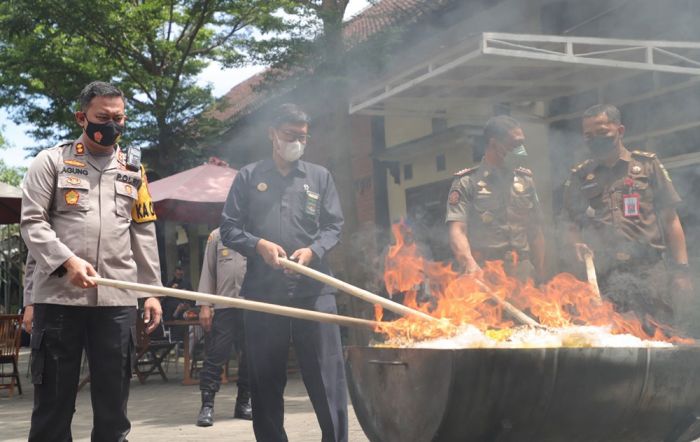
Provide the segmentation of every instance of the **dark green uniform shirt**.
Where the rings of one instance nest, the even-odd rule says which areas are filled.
[[[652,253],[657,259],[665,248],[663,236],[657,214],[663,209],[677,205],[680,199],[667,172],[654,153],[635,151],[631,152],[623,148],[618,161],[610,168],[593,160],[587,160],[574,168],[570,177],[565,184],[564,203],[566,215],[569,221],[583,229],[590,246],[597,252],[619,255],[620,259],[641,258]],[[629,206],[625,208],[625,198]]]
[[[542,215],[532,174],[528,169],[518,167],[513,171],[503,168],[495,168],[483,163],[479,166],[456,173],[448,198],[446,222],[458,221],[467,223],[467,234],[472,251],[485,252],[491,250],[513,250],[519,252],[529,252],[528,231],[542,222]]]

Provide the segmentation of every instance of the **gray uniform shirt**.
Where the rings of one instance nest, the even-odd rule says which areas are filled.
[[[68,258],[75,255],[89,262],[102,277],[161,286],[158,254],[153,221],[155,218],[143,168],[140,172],[127,170],[122,153],[117,149],[103,170],[86,148],[81,139],[41,151],[32,163],[26,175],[22,201],[21,232],[30,254],[36,261],[31,292],[32,303],[45,303],[84,306],[136,306],[139,294],[110,287],[83,289],[73,286],[66,277],[58,277],[55,273]]]
[[[23,306],[25,307],[33,304],[32,296],[33,282],[33,276],[36,264],[36,262],[28,252],[27,257],[25,264],[25,268],[23,282],[24,289],[23,292]]]
[[[240,293],[241,287],[246,271],[246,258],[232,249],[229,248],[222,244],[219,228],[211,232],[206,246],[202,270],[198,288],[199,292],[214,294],[227,297],[238,298]],[[198,301],[196,305],[211,305],[210,303]],[[231,308],[228,306],[218,306],[214,305],[214,308]]]

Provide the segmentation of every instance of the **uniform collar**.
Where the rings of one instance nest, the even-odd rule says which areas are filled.
[[[301,160],[297,160],[293,165],[289,173],[306,177],[307,171],[307,163]],[[262,172],[266,172],[272,170],[279,174],[274,161],[271,157],[262,161],[260,168]]]
[[[508,173],[512,173],[512,171],[503,166],[494,166],[488,163],[483,159],[480,164],[479,169],[482,176],[507,175]]]
[[[94,159],[96,158],[88,149],[84,138],[86,134],[82,134],[73,144],[71,153],[79,158],[83,159],[94,168],[99,171],[105,171],[110,169],[114,169],[118,167],[118,155],[114,154],[119,150],[119,146],[117,145],[113,153],[112,152],[111,160],[108,166],[103,169],[100,168],[98,164]],[[82,154],[78,153],[82,150],[85,152]],[[105,155],[106,158],[109,155]]]

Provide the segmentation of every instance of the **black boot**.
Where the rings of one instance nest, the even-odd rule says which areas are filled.
[[[208,427],[213,425],[214,421],[214,404],[215,392],[206,390],[201,391],[202,402],[202,406],[199,413],[197,420],[196,425],[202,427]]]
[[[252,420],[252,408],[251,403],[250,392],[246,390],[239,388],[235,406],[234,414],[233,418],[238,418],[246,420]]]

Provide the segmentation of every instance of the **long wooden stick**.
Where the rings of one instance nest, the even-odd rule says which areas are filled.
[[[419,317],[426,320],[437,321],[437,319],[425,313],[403,305],[382,297],[316,270],[284,258],[280,258],[280,264],[287,269],[297,272],[349,294],[371,303],[380,305],[388,310],[404,316],[409,315]]]
[[[535,327],[544,327],[544,326],[507,301],[503,299],[493,291],[483,282],[475,278],[476,283],[493,299],[498,303],[510,314],[523,324]]]
[[[349,327],[365,327],[374,329],[381,324],[379,322],[333,314],[319,312],[267,303],[215,295],[178,289],[142,284],[98,277],[91,277],[92,281],[100,285],[109,286],[122,289],[131,290],[160,295],[167,295],[188,300],[201,301],[219,305],[226,305],[239,308],[261,312],[320,322],[332,323]]]
[[[598,298],[602,300],[599,287],[597,280],[597,276],[593,259],[593,255],[590,253],[585,253],[584,258],[588,282],[592,287]]]

